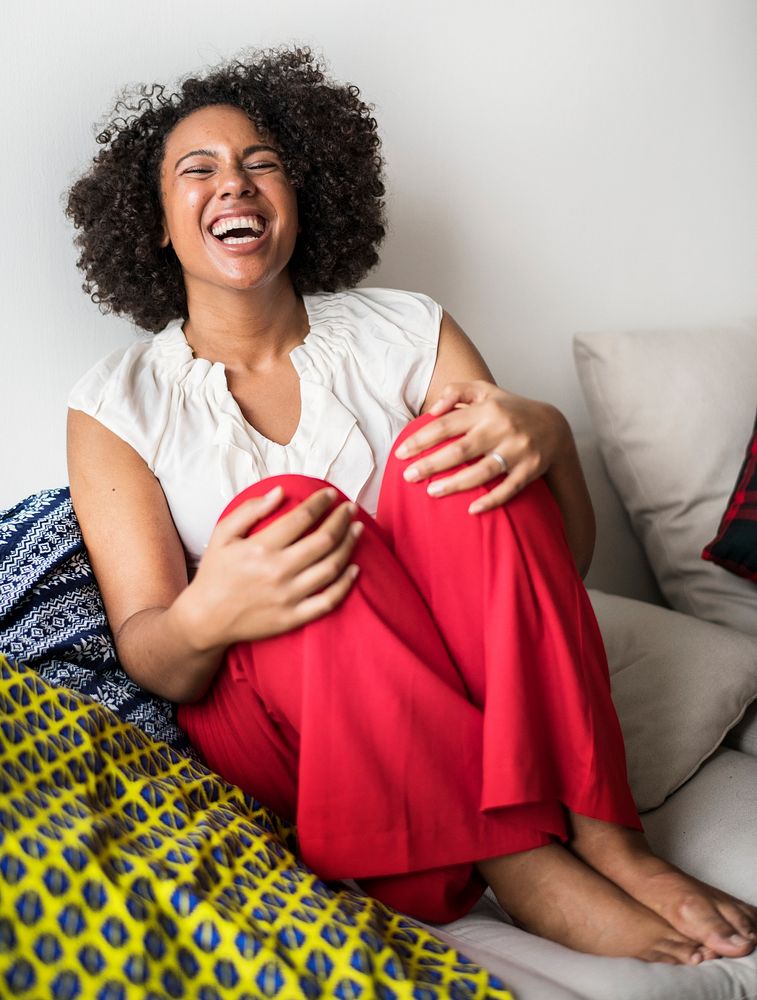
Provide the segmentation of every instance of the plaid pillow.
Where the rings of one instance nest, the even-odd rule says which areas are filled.
[[[703,549],[702,558],[711,561],[736,574],[757,583],[757,421],[733,492],[715,538]]]

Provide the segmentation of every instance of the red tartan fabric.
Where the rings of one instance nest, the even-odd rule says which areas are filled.
[[[757,420],[735,487],[715,537],[703,550],[702,558],[711,561],[736,574],[757,583]]]

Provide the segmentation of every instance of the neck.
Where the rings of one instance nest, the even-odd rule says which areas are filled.
[[[211,295],[204,289],[187,289],[189,319],[184,323],[184,334],[195,356],[214,362],[223,362],[228,368],[240,370],[261,369],[278,362],[303,340],[309,329],[307,310],[289,280],[262,288],[240,290],[214,288]]]

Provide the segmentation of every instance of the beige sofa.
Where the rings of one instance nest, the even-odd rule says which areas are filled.
[[[757,903],[757,586],[699,559],[702,546],[712,538],[736,478],[757,406],[757,328],[579,336],[576,340],[577,368],[598,435],[578,442],[598,518],[598,545],[587,583],[607,647],[615,699],[625,736],[631,782],[649,840],[658,852],[700,878]],[[514,928],[488,895],[470,915],[435,932],[502,977],[520,1000],[746,1000],[757,997],[757,952],[740,960],[720,959],[695,967],[677,967],[582,955]]]

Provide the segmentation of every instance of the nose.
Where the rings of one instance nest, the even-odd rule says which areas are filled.
[[[232,197],[237,198],[245,194],[255,193],[256,187],[251,176],[243,167],[229,162],[219,170],[217,193],[222,196],[228,194]]]

